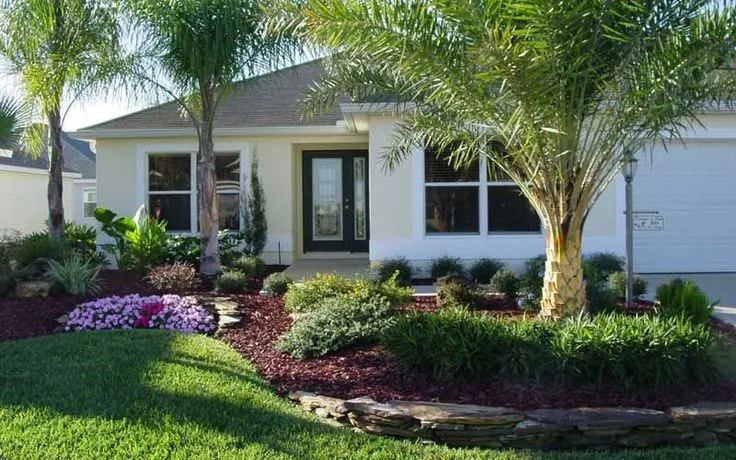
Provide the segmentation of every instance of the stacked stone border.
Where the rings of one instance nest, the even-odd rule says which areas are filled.
[[[637,408],[600,408],[544,409],[521,411],[510,408],[414,401],[394,401],[380,403],[368,397],[345,400],[304,392],[289,393],[289,398],[320,417],[355,427],[363,432],[402,438],[418,439],[455,446],[513,447],[518,448],[551,449],[646,447],[658,445],[701,446],[720,444],[736,444],[736,403],[717,403],[705,402],[683,407],[674,407],[665,411]]]

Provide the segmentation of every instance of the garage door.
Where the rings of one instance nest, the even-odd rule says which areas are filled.
[[[660,145],[651,155],[645,153],[639,157],[639,167],[634,183],[634,208],[635,212],[634,255],[635,270],[642,273],[736,272],[736,141],[686,141],[685,146],[681,143],[670,143],[666,152]]]

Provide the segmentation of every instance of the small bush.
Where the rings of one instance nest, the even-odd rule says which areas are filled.
[[[167,256],[166,261],[169,265],[178,262],[191,264],[197,268],[200,262],[201,248],[201,238],[196,236],[192,236],[176,234],[171,234],[166,242],[166,250]]]
[[[692,281],[684,281],[681,279],[677,278],[660,286],[656,292],[656,298],[659,303],[659,311],[662,316],[680,318],[698,324],[704,324],[708,323],[718,302],[711,302],[702,290]]]
[[[449,279],[438,283],[437,289],[437,296],[439,303],[443,308],[454,307],[463,307],[473,309],[481,309],[486,306],[488,298],[486,292],[473,284],[465,284],[453,279]]]
[[[382,334],[381,345],[391,353],[410,371],[428,373],[440,382],[458,378],[502,378],[517,381],[531,381],[547,383],[569,383],[604,386],[613,385],[625,388],[655,389],[713,382],[719,377],[715,340],[707,328],[678,319],[647,316],[602,315],[551,322],[523,319],[512,320],[456,309],[430,313],[413,313],[397,318],[394,324]]]
[[[243,272],[235,270],[223,272],[217,279],[215,284],[218,291],[224,293],[232,293],[230,294],[242,293],[249,285],[249,277]]]
[[[79,254],[74,254],[59,262],[55,260],[48,260],[46,274],[47,278],[65,291],[70,294],[83,296],[88,294],[95,295],[100,291],[97,279],[101,267],[90,260],[84,258]]]
[[[297,320],[290,330],[285,333],[277,344],[277,349],[297,359],[302,359],[324,355],[352,345],[377,341],[380,333],[390,325],[392,320],[390,305],[386,301],[376,298],[368,302],[364,302],[351,299],[330,298],[324,301],[319,309],[309,313]]]
[[[240,271],[250,278],[261,278],[265,274],[266,268],[264,261],[256,256],[250,256],[246,255],[238,258],[233,261],[232,266],[233,269]]]
[[[411,265],[407,259],[402,257],[387,259],[380,262],[375,266],[376,276],[379,282],[388,281],[397,271],[398,273],[396,280],[400,286],[408,287],[412,285],[412,280],[413,270]]]
[[[515,301],[519,291],[519,281],[516,275],[511,270],[501,270],[496,273],[490,281],[491,287],[495,292],[503,294],[508,301]]]
[[[470,274],[473,280],[478,283],[487,284],[489,283],[491,279],[496,273],[504,268],[504,263],[494,259],[483,258],[475,262],[470,269]]]
[[[459,258],[447,256],[442,256],[432,261],[431,268],[431,276],[434,281],[446,277],[456,275],[460,275],[464,273],[464,268],[461,263]]]
[[[608,277],[608,284],[613,293],[619,298],[625,298],[626,294],[626,284],[627,282],[626,273],[622,271],[612,272]],[[633,297],[638,300],[642,295],[646,294],[648,282],[643,278],[637,275],[635,275],[633,279]]]
[[[62,243],[52,240],[46,232],[37,232],[24,236],[18,243],[13,254],[13,258],[19,267],[25,267],[30,265],[37,260],[54,260],[59,261],[63,259],[64,255],[64,249]]]
[[[197,274],[195,269],[191,264],[184,262],[176,262],[172,264],[152,268],[149,272],[147,278],[148,282],[158,291],[173,292],[185,292],[193,290],[196,286],[197,282]]]
[[[595,267],[602,277],[606,278],[611,274],[615,272],[619,272],[624,270],[624,260],[620,257],[613,253],[603,252],[597,252],[584,256],[583,260]]]
[[[528,260],[525,264],[525,268],[519,278],[519,291],[524,293],[524,299],[528,307],[535,308],[539,308],[539,303],[542,297],[543,285],[543,281],[546,268],[546,258],[543,254]]]
[[[87,225],[83,225],[72,222],[67,222],[64,226],[64,230],[63,243],[66,249],[80,254],[89,258],[97,253],[97,246],[96,241],[97,233],[94,227]]]
[[[263,285],[264,290],[273,295],[284,295],[288,290],[289,286],[293,284],[293,280],[289,277],[281,273],[274,273],[265,278]]]

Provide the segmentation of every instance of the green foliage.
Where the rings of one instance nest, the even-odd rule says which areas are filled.
[[[492,289],[496,292],[503,294],[508,301],[513,301],[517,298],[519,290],[519,280],[515,273],[509,270],[500,270],[491,278],[490,282]]]
[[[96,230],[94,227],[88,225],[78,224],[74,222],[67,222],[64,226],[64,236],[63,238],[65,246],[70,249],[81,254],[90,255],[95,254],[97,250],[96,239],[97,235]]]
[[[6,148],[12,148],[18,145],[22,138],[23,128],[27,121],[27,111],[23,108],[22,104],[12,97],[4,94],[0,96],[0,144]]]
[[[441,381],[464,377],[477,378],[502,378],[511,380],[607,386],[614,385],[626,388],[656,389],[714,382],[719,376],[716,360],[716,341],[707,328],[677,319],[652,316],[599,315],[592,318],[584,317],[568,319],[557,323],[526,319],[512,320],[474,313],[467,310],[453,309],[432,313],[414,313],[398,318],[395,324],[383,334],[381,343],[409,370],[426,373]]]
[[[62,243],[51,239],[47,232],[35,232],[27,235],[21,238],[14,250],[13,258],[19,267],[25,267],[30,265],[37,260],[61,260],[64,256],[64,248]]]
[[[242,293],[250,284],[250,278],[245,273],[235,270],[225,271],[219,275],[216,281],[216,288],[219,292],[236,294],[237,293]]]
[[[586,259],[582,264],[585,283],[586,295],[586,300],[589,312],[594,314],[609,313],[620,311],[619,299],[609,285],[607,277],[600,271],[599,265]],[[607,266],[603,265],[604,269]]]
[[[277,344],[277,349],[297,359],[302,359],[320,356],[354,345],[377,341],[380,333],[390,326],[392,320],[390,304],[385,299],[375,298],[365,301],[361,299],[337,298],[330,298],[324,300],[319,308],[296,320],[293,326],[282,337]]]
[[[219,251],[222,266],[230,266],[236,258],[240,257],[243,253],[242,248],[245,242],[246,234],[244,231],[237,232],[227,231],[221,231],[218,233]],[[197,262],[199,262],[199,251],[198,254],[198,258]]]
[[[264,279],[263,285],[263,289],[272,295],[284,295],[288,290],[289,286],[293,284],[293,280],[285,274],[281,273],[273,273]]]
[[[401,286],[410,287],[412,283],[413,268],[407,259],[403,257],[396,257],[398,258],[385,259],[374,266],[376,276],[379,281],[385,281],[391,278],[398,271],[397,281]]]
[[[170,247],[165,221],[159,222],[147,215],[145,207],[141,206],[133,218],[125,217],[119,217],[113,212],[104,208],[96,208],[95,217],[101,224],[101,230],[116,241],[114,245],[108,245],[103,248],[114,256],[120,269],[127,270],[132,270],[142,275],[150,268],[164,264],[170,256],[166,251]]]
[[[445,255],[435,259],[432,261],[430,271],[432,279],[436,281],[442,278],[455,275],[460,275],[464,273],[464,268],[461,263],[459,258],[449,256]]]
[[[608,283],[610,288],[618,298],[624,298],[626,294],[626,273],[622,271],[617,271],[612,273],[608,277]],[[643,278],[641,276],[635,275],[633,279],[633,298],[638,299],[647,292],[647,281]]]
[[[234,260],[232,264],[232,268],[243,273],[250,278],[262,278],[266,270],[265,264],[262,259],[254,255],[249,256],[242,256]]]
[[[97,280],[101,267],[94,260],[86,259],[81,254],[74,254],[65,258],[61,262],[54,260],[48,260],[46,275],[48,279],[60,287],[69,294],[82,296],[99,294],[100,289]]]
[[[197,276],[195,268],[190,264],[186,262],[175,262],[172,264],[151,268],[148,273],[147,278],[149,284],[159,291],[163,292],[176,294],[185,293],[193,290],[197,284]]]
[[[542,254],[537,257],[527,260],[525,264],[525,268],[519,278],[519,289],[523,294],[523,298],[526,306],[537,309],[542,298],[543,284],[543,280],[545,272],[546,257]]]
[[[584,261],[590,264],[596,268],[602,277],[606,277],[615,272],[619,272],[624,270],[624,260],[620,257],[613,253],[607,252],[595,252],[597,253],[592,253],[583,257]]]
[[[676,278],[658,287],[656,294],[656,298],[659,303],[658,310],[662,316],[680,318],[698,324],[707,324],[712,316],[714,309],[718,302],[711,302],[702,290],[693,282]]]
[[[385,299],[393,306],[403,305],[409,302],[413,293],[413,289],[400,286],[395,276],[384,282],[380,282],[366,279],[351,279],[332,273],[318,273],[314,279],[291,285],[284,297],[284,305],[287,310],[293,312],[303,312],[312,311],[319,308],[326,299],[339,298],[366,302],[378,297]]]
[[[167,257],[166,262],[171,264],[177,262],[188,263],[196,267],[199,265],[201,250],[201,239],[197,236],[192,236],[180,234],[170,234],[166,243],[166,251]]]
[[[247,198],[247,214],[245,236],[245,243],[248,252],[257,256],[262,253],[267,241],[267,225],[266,212],[265,208],[266,204],[265,194],[259,173],[259,162],[255,153],[251,156],[250,173],[250,189]]]
[[[475,262],[470,269],[470,274],[473,280],[478,283],[486,284],[490,283],[491,278],[498,272],[504,268],[504,264],[496,259],[483,258]]]
[[[474,309],[483,309],[487,304],[488,298],[487,293],[476,285],[471,283],[462,283],[455,279],[450,278],[437,283],[437,298],[440,304],[444,308],[451,308],[458,307]]]

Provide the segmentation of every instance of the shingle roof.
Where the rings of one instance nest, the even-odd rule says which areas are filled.
[[[95,155],[92,151],[88,142],[82,141],[71,137],[66,133],[62,133],[62,138],[64,161],[64,172],[78,173],[82,174],[82,178],[96,178],[96,160]],[[45,150],[39,158],[33,158],[29,155],[16,150],[11,157],[6,157],[0,156],[0,165],[15,166],[36,169],[49,170],[48,154]]]
[[[316,60],[248,79],[237,83],[233,92],[219,104],[214,126],[221,128],[273,127],[292,126],[333,126],[343,118],[337,102],[331,109],[309,119],[304,119],[299,102],[304,98],[306,91],[324,72],[321,60]],[[169,102],[102,123],[81,129],[80,132],[95,130],[103,130],[191,128],[191,122],[182,115],[176,102]]]

